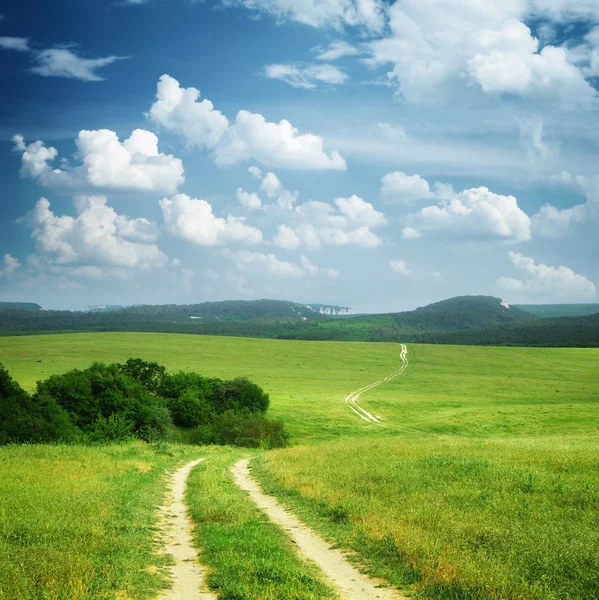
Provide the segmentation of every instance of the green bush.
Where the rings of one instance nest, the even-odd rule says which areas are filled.
[[[239,378],[229,381],[203,377],[195,373],[167,374],[163,366],[138,359],[129,359],[123,364],[94,363],[85,370],[77,369],[37,382],[36,392],[31,396],[17,385],[0,365],[0,445],[12,442],[87,441],[94,443],[122,441],[134,437],[150,442],[157,442],[171,436],[173,431],[187,431],[184,437],[194,444],[225,444],[261,448],[274,448],[288,445],[288,435],[281,422],[269,420],[265,416],[269,403],[269,397],[262,388],[245,378]]]

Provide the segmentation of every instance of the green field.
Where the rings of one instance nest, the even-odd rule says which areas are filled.
[[[369,572],[386,578],[416,597],[459,600],[599,598],[599,349],[552,349],[408,345],[410,367],[400,376],[368,392],[359,402],[370,412],[383,418],[383,427],[363,422],[342,401],[352,391],[388,375],[400,367],[398,344],[380,344],[263,340],[160,334],[105,333],[0,338],[0,361],[23,386],[32,390],[36,380],[96,361],[114,362],[133,357],[159,361],[170,370],[192,370],[208,376],[229,378],[246,375],[271,393],[271,415],[286,420],[295,447],[256,455],[254,472],[269,489],[336,545],[355,550],[357,559]],[[238,450],[178,447],[170,455],[134,447],[152,467],[152,478],[130,484],[144,490],[139,502],[143,525],[134,533],[144,539],[139,565],[157,566],[148,551],[150,513],[147,506],[159,496],[162,483],[156,475],[185,456],[205,456],[209,459],[193,472],[188,497],[204,561],[213,568],[208,579],[224,598],[291,598],[290,589],[299,590],[297,598],[329,598],[331,593],[308,566],[298,562],[289,543],[250,506],[246,498],[233,487],[226,467],[245,452]],[[51,535],[45,536],[39,504],[43,498],[57,498],[57,508],[76,490],[82,506],[116,506],[124,499],[114,487],[119,480],[118,454],[127,448],[7,448],[0,449],[0,491],[13,494],[13,510],[3,512],[0,540],[14,560],[40,534],[36,548],[45,561],[56,555],[58,590],[70,556]],[[97,478],[105,484],[97,490],[85,477],[77,486],[61,480],[51,487],[42,467],[57,462],[55,469],[97,461]],[[119,575],[115,567],[110,590],[127,590],[128,597],[143,598],[162,584],[157,574],[146,583]],[[94,573],[110,573],[110,551],[83,556],[80,580],[89,583]],[[113,531],[110,511],[92,521],[94,535],[104,536],[105,529],[128,540],[128,529]],[[18,581],[38,580],[36,563],[24,562]],[[20,597],[98,597],[88,592],[77,595],[25,595]],[[69,525],[78,532],[75,513]]]

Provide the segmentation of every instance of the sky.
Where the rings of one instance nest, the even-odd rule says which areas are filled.
[[[0,300],[37,302],[48,309],[84,310],[88,305],[185,304],[219,300],[268,298],[353,307],[358,313],[406,310],[460,294],[494,295],[513,303],[597,303],[599,279],[599,3],[592,0],[292,0],[64,0],[59,3],[25,0],[0,4]]]

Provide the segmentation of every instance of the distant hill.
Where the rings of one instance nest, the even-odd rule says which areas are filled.
[[[517,305],[518,308],[535,316],[540,318],[585,316],[599,313],[599,304],[548,304],[544,305]]]
[[[34,303],[20,302],[0,302],[0,310],[20,310],[37,311],[41,311],[42,307],[39,305]]]
[[[80,312],[13,309],[0,309],[0,335],[82,331],[137,331],[312,340],[411,342],[492,345],[595,346],[599,346],[599,315],[586,317],[539,318],[498,298],[486,296],[463,296],[442,301],[410,311],[377,315],[339,316],[321,313],[319,305],[306,305],[292,302],[271,300],[214,302],[188,305],[134,306],[123,309],[97,312]]]

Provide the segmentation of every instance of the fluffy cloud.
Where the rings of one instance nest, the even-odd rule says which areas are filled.
[[[408,226],[401,229],[401,235],[404,240],[414,240],[419,239],[423,236],[419,231],[411,227]]]
[[[425,200],[435,198],[428,182],[418,175],[407,175],[402,172],[393,172],[387,174],[382,178],[381,187],[381,195],[386,201],[406,204],[416,200]]]
[[[217,217],[213,214],[211,205],[205,200],[191,198],[184,194],[178,194],[170,198],[165,198],[159,202],[162,211],[166,228],[172,235],[193,243],[204,246],[212,246],[230,242],[246,244],[256,244],[262,242],[262,234],[260,230],[247,224],[245,219],[229,215],[226,219]]]
[[[336,207],[324,202],[309,201],[296,207],[288,216],[294,222],[293,226],[284,225],[279,227],[278,232],[273,241],[276,245],[288,249],[293,249],[303,245],[312,249],[319,249],[323,246],[330,245],[353,245],[366,248],[373,248],[382,244],[382,239],[370,230],[385,224],[386,220],[385,216],[370,204],[354,194],[349,198],[339,198],[335,200]]]
[[[21,266],[19,260],[13,257],[8,253],[3,256],[2,267],[0,270],[0,279],[9,277],[15,273]]]
[[[236,197],[239,203],[246,208],[253,210],[258,210],[262,207],[262,203],[260,197],[255,193],[249,193],[241,188],[237,188]]]
[[[413,273],[408,267],[406,263],[403,259],[393,260],[389,261],[389,265],[394,271],[403,275],[409,275]]]
[[[291,20],[317,28],[330,27],[338,29],[346,26],[363,28],[375,32],[383,29],[385,21],[385,3],[381,0],[236,0],[222,0],[223,5],[229,7],[242,7],[274,16],[278,21]]]
[[[585,79],[583,73],[569,60],[569,52],[565,47],[546,46],[542,49],[525,22],[532,10],[540,14],[549,10],[538,1],[508,0],[500,4],[489,2],[450,2],[446,0],[432,0],[424,4],[419,0],[404,0],[389,7],[389,34],[367,44],[371,55],[367,62],[373,65],[392,64],[392,70],[387,75],[407,102],[438,101],[473,86],[488,94],[508,93],[539,98],[551,98],[566,105],[588,104],[595,96],[595,90]]]
[[[48,199],[41,198],[32,211],[21,220],[31,229],[31,236],[40,252],[52,263],[58,265],[69,265],[86,262],[88,266],[100,267],[104,266],[143,269],[158,268],[166,265],[168,258],[156,245],[148,242],[155,239],[154,227],[145,219],[132,219],[116,213],[108,204],[105,196],[80,196],[75,198],[76,217],[55,215],[50,208]]]
[[[165,74],[161,76],[157,85],[156,100],[148,113],[148,117],[153,121],[168,130],[176,133],[184,138],[189,145],[201,148],[213,149],[218,145],[229,129],[229,120],[219,111],[214,109],[214,105],[207,98],[199,101],[200,91],[195,88],[181,88],[177,80]]]
[[[306,256],[300,256],[300,260],[299,264],[279,260],[274,254],[267,254],[242,250],[235,252],[228,250],[224,250],[222,254],[234,262],[238,269],[285,277],[300,278],[307,276],[312,276],[323,275],[327,277],[336,277],[340,274],[334,269],[324,269],[314,265]]]
[[[262,115],[242,110],[238,112],[234,123],[230,123],[208,100],[198,101],[199,91],[194,88],[181,88],[178,81],[164,74],[158,84],[157,99],[147,114],[153,121],[163,127],[180,135],[189,146],[214,150],[214,156],[217,164],[224,165],[232,164],[245,160],[253,159],[265,165],[294,169],[329,170],[344,170],[348,167],[342,156],[336,151],[324,151],[324,138],[311,134],[302,134],[285,119],[278,123],[267,122]]]
[[[403,219],[405,226],[402,231],[402,236],[407,239],[416,239],[421,232],[439,232],[443,231],[472,238],[496,238],[514,241],[525,241],[531,238],[531,221],[527,214],[521,210],[515,197],[496,194],[484,187],[468,189],[457,194],[449,185],[437,183],[431,188],[427,181],[418,176],[407,176],[403,173],[391,173],[383,178],[382,194],[397,201],[406,203],[417,198],[422,198],[436,201],[436,203],[422,208],[419,212],[410,214]]]
[[[115,132],[108,130],[80,131],[76,143],[82,165],[73,167],[65,165],[61,168],[53,168],[50,163],[56,160],[58,153],[54,147],[46,147],[41,140],[27,145],[22,136],[16,135],[13,139],[15,151],[22,153],[21,175],[37,179],[42,185],[82,187],[89,186],[94,188],[147,191],[158,191],[172,194],[184,180],[184,168],[181,160],[173,156],[160,153],[158,149],[158,138],[151,132],[138,129],[133,131],[130,137],[121,143]]]
[[[315,89],[321,83],[333,85],[338,85],[343,84],[348,80],[348,76],[345,72],[331,64],[314,64],[304,65],[289,63],[285,64],[275,64],[267,65],[264,70],[265,77],[272,79],[278,79],[296,88],[307,89]]]
[[[502,277],[497,281],[497,285],[507,290],[518,292],[527,292],[566,298],[591,298],[595,296],[596,290],[595,286],[592,282],[565,266],[554,267],[536,263],[532,258],[526,257],[519,253],[509,252],[509,257],[516,269],[522,273],[522,280],[508,277]]]

